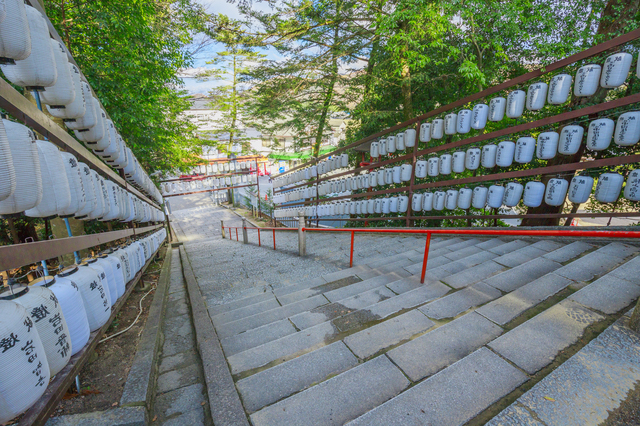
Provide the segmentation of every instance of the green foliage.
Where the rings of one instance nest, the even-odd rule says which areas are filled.
[[[201,7],[191,0],[158,0],[154,1],[136,0],[119,1],[103,0],[63,0],[59,2],[46,2],[47,14],[63,39],[121,134],[143,166],[150,172],[185,168],[200,151],[199,142],[195,137],[194,128],[182,114],[191,105],[179,87],[180,82],[176,72],[191,65],[191,56],[186,47],[191,41],[194,33],[205,30],[206,16]]]

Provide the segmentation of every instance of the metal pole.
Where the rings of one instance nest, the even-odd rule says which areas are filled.
[[[305,218],[305,217],[302,213],[298,218],[298,222],[299,252],[299,256],[302,256],[301,257],[306,255],[306,233],[304,232]]]
[[[248,244],[248,232],[246,226],[246,218],[242,218],[243,238],[243,244]]]
[[[273,231],[273,240],[274,250],[276,250],[276,246],[275,233],[275,229],[271,230]]]
[[[257,200],[258,214],[258,218],[262,217],[261,216],[261,208],[260,204],[261,200],[260,190],[259,181],[260,176],[259,173],[259,165],[257,164],[256,172],[257,186]]]
[[[261,246],[261,239],[260,234],[260,230],[258,227],[258,234],[259,246]]]
[[[237,226],[235,229],[236,231],[236,235],[237,241],[239,241],[238,230]]]
[[[354,245],[354,241],[355,231],[351,231],[351,240],[350,259],[350,267],[354,266],[353,265],[353,257]]]
[[[423,261],[421,277],[421,284],[425,284],[424,283],[426,272],[428,259],[430,246],[431,234],[432,233],[427,233],[424,256]]]
[[[223,220],[219,221],[221,222],[221,230],[223,240],[225,238],[226,238],[225,230],[224,226],[224,222]]]

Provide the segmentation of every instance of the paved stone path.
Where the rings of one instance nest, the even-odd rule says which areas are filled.
[[[214,205],[198,194],[172,199],[174,226],[188,256],[247,415],[254,426],[317,425],[461,425],[477,417],[486,421],[501,411],[495,408],[508,406],[491,424],[519,425],[598,424],[635,384],[636,369],[626,380],[605,380],[602,389],[597,385],[609,367],[621,375],[640,351],[640,339],[624,328],[624,320],[618,320],[640,295],[640,247],[619,243],[601,244],[524,239],[433,238],[431,245],[425,285],[418,283],[424,247],[424,238],[357,235],[353,269],[348,267],[349,235],[319,233],[307,235],[307,258],[297,257],[297,233],[277,232],[275,252],[271,232],[261,234],[262,247],[257,246],[257,232],[250,232],[250,245],[221,238],[220,219],[228,226],[241,226],[241,219],[231,211]],[[585,414],[590,401],[606,395],[595,411],[594,421],[576,413],[576,421],[561,422],[562,412],[581,405]],[[180,367],[187,373],[182,390],[198,385],[193,359]],[[562,382],[575,389],[569,393],[558,390],[555,409],[545,397],[549,385],[562,390]],[[584,335],[598,332],[618,319],[617,323],[585,347]],[[580,351],[557,369],[554,363],[567,349]],[[187,305],[176,304],[172,311],[175,316],[188,311]],[[537,383],[518,399],[514,390]],[[575,373],[587,367],[592,373]]]

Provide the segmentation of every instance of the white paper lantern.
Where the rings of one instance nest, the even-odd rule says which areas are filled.
[[[377,173],[377,179],[378,185],[385,185],[386,183],[385,178],[386,172],[384,168],[380,168],[376,173]],[[347,185],[347,189],[350,189],[349,186],[350,185]]]
[[[117,300],[117,287],[113,273],[110,263],[102,259],[91,258],[87,258],[82,261],[87,263],[89,267],[97,271],[105,289],[109,296],[109,300],[111,307]]]
[[[62,270],[58,275],[71,281],[77,285],[80,291],[85,308],[91,332],[96,330],[106,323],[110,316],[111,310],[111,305],[108,292],[99,275],[98,271],[85,265],[81,266],[73,265]]]
[[[533,158],[536,148],[536,140],[532,137],[522,137],[517,140],[514,158],[515,161],[522,164],[531,162]]]
[[[377,173],[374,171],[368,174],[369,184],[370,187],[377,187],[378,185],[378,181],[377,177],[378,177]],[[346,181],[343,179],[341,183],[342,188],[342,192],[344,192],[347,190],[346,187]]]
[[[388,154],[395,153],[396,151],[396,136],[391,136],[386,139],[386,150]]]
[[[65,106],[71,104],[75,98],[75,88],[68,64],[66,47],[56,40],[50,39],[54,56],[56,62],[57,76],[57,80],[55,84],[42,92],[40,96],[42,103],[59,107]]]
[[[486,168],[493,168],[496,164],[497,146],[494,144],[489,144],[484,146],[483,146],[482,150],[481,165]]]
[[[35,207],[24,212],[27,216],[34,217],[50,218],[64,213],[71,203],[71,197],[69,184],[63,159],[60,152],[56,146],[47,141],[37,141],[37,145],[39,158],[43,192],[43,196],[41,202]]]
[[[103,121],[104,130],[103,137],[97,141],[86,142],[87,146],[94,151],[95,154],[101,157],[110,157],[113,153],[115,146],[109,147],[113,144],[117,143],[115,140],[117,139],[115,126],[112,120],[107,119]],[[105,150],[109,148],[109,153],[105,153]],[[81,135],[83,133],[78,133]]]
[[[379,214],[382,212],[382,199],[378,199],[380,198],[374,200],[374,213]]]
[[[92,211],[85,217],[80,219],[97,219],[103,216],[106,212],[105,199],[102,187],[103,185],[102,178],[93,170],[91,170],[91,174],[93,183],[94,193],[95,200],[96,202]]]
[[[517,90],[510,92],[507,98],[507,103],[506,114],[508,118],[516,118],[522,116],[524,109],[525,105],[526,95],[524,91],[520,90]]]
[[[447,135],[452,135],[456,133],[457,123],[457,114],[453,113],[452,113],[445,115],[444,124],[444,133]]]
[[[624,196],[627,200],[636,202],[640,200],[640,169],[635,169],[630,172],[628,176],[624,190]]]
[[[457,117],[457,132],[463,134],[469,133],[472,123],[472,111],[467,109],[462,109],[464,110],[459,111]]]
[[[509,167],[513,162],[514,157],[515,153],[515,143],[511,141],[503,141],[498,144],[496,158],[496,165],[503,167]]]
[[[70,280],[61,276],[53,277],[50,276],[37,279],[30,283],[31,286],[43,286],[51,290],[57,299],[67,324],[71,346],[70,356],[73,356],[83,348],[89,340],[90,334],[89,325],[86,312],[80,291],[77,285]]]
[[[537,207],[541,205],[544,197],[545,191],[545,185],[541,182],[533,181],[527,183],[524,190],[523,202],[525,206],[532,207]]]
[[[420,127],[420,141],[423,142],[429,142],[431,139],[431,123],[426,122],[428,123],[422,123]]]
[[[580,67],[577,72],[574,87],[574,95],[577,97],[585,97],[592,96],[598,90],[601,71],[601,66],[596,64],[590,64]]]
[[[607,149],[609,146],[614,133],[615,126],[614,121],[608,118],[603,118],[592,121],[589,125],[586,144],[587,148],[593,151],[601,151]]]
[[[431,124],[431,138],[434,139],[442,139],[444,135],[444,120],[442,119],[434,119],[432,123]]]
[[[414,147],[415,146],[416,138],[416,130],[414,129],[406,129],[404,133],[404,144],[406,148]]]
[[[620,173],[603,173],[598,179],[595,191],[595,196],[596,200],[602,203],[611,203],[616,202],[622,189],[624,178]]]
[[[473,109],[471,119],[470,127],[474,129],[483,129],[486,125],[488,117],[489,111],[489,107],[485,104],[476,104]]]
[[[107,201],[110,207],[108,214],[104,215],[101,219],[103,221],[108,221],[117,219],[120,215],[119,193],[115,184],[109,180],[105,180],[105,183],[107,191]]]
[[[584,134],[584,127],[577,125],[568,125],[563,128],[560,134],[560,137],[558,145],[558,153],[565,155],[572,155],[577,153],[581,145]]]
[[[384,180],[385,184],[392,184],[394,181],[394,169],[392,168],[390,169],[385,169],[385,173]]]
[[[51,376],[46,358],[46,353],[37,330],[24,307],[12,301],[0,300],[0,340],[3,349],[0,353],[0,398],[0,423],[6,423],[24,412],[36,402],[43,394],[47,388]]]
[[[84,188],[80,172],[80,168],[76,157],[69,153],[61,152],[62,159],[64,164],[70,191],[70,205],[58,214],[62,217],[71,217],[83,209],[86,203]]]
[[[572,81],[572,77],[568,74],[558,74],[551,79],[549,86],[547,98],[547,102],[552,105],[559,105],[565,103],[567,100],[571,91]]]
[[[440,156],[439,161],[439,173],[442,175],[450,175],[452,171],[452,155],[450,154],[444,154]]]
[[[394,166],[392,170],[393,172],[392,179],[393,179],[392,183],[401,183],[401,166]]]
[[[79,161],[78,166],[82,184],[82,188],[84,192],[85,204],[74,216],[79,219],[85,217],[94,210],[97,204],[97,200],[95,196],[95,186],[92,174],[90,168],[85,164]]]
[[[586,202],[591,194],[593,188],[594,180],[591,176],[579,176],[572,177],[572,180],[569,186],[568,194],[568,198],[572,203],[576,203],[578,204]]]
[[[404,195],[400,195],[402,196],[397,197],[398,207],[398,212],[403,213],[407,212],[408,210],[408,205],[409,201],[408,196]]]
[[[82,117],[85,113],[85,99],[81,84],[79,68],[72,64],[67,62],[64,66],[68,69],[69,77],[70,77],[73,91],[73,101],[70,103],[63,106],[61,105],[45,105],[49,113],[56,118],[69,119],[74,119]],[[58,89],[59,85],[65,80],[59,78],[58,82],[53,86],[41,94],[42,95],[51,90]],[[61,66],[57,69],[60,73]]]
[[[428,176],[434,177],[439,175],[439,162],[440,161],[439,157],[433,157],[428,159],[428,164],[427,168],[428,172]]]
[[[413,212],[418,212],[422,210],[423,194],[419,193],[414,193],[412,196],[412,204],[411,202]]]
[[[383,139],[379,141],[379,156],[383,156],[387,155],[387,140]]]
[[[403,164],[401,167],[401,181],[408,181],[411,179],[412,167],[410,164]]]
[[[503,200],[503,204],[508,207],[513,207],[517,205],[522,197],[524,188],[522,184],[515,182],[509,182],[506,186],[504,191]]]
[[[25,6],[28,22],[31,40],[31,53],[26,59],[15,61],[15,65],[0,65],[5,76],[13,84],[31,89],[41,89],[52,86],[57,82],[57,74],[56,63],[50,40],[48,27],[45,19],[39,11],[30,6]]]
[[[453,153],[452,158],[452,171],[455,173],[463,173],[465,169],[465,152],[463,151],[457,151]]]
[[[539,134],[537,141],[537,150],[536,154],[539,159],[550,159],[556,156],[558,148],[559,134],[556,132],[544,132]]]
[[[507,100],[503,97],[496,97],[491,100],[489,106],[489,110],[488,117],[489,121],[495,122],[503,120],[506,110],[507,104]]]
[[[423,160],[418,160],[416,163],[416,168],[415,177],[418,178],[425,178],[427,175],[427,161]]]
[[[16,178],[16,174],[13,162],[11,150],[11,146],[7,137],[4,125],[3,120],[0,120],[0,197],[0,201],[4,200],[13,195],[17,185]]]
[[[405,136],[406,132],[402,132],[396,135],[396,150],[399,151],[405,150],[406,146],[405,141]]]
[[[57,298],[50,289],[40,286],[20,287],[19,296],[11,299],[25,308],[37,331],[44,348],[51,375],[55,375],[67,365],[71,356],[71,343],[69,330],[62,310]]]
[[[88,143],[93,142],[97,142],[101,140],[105,135],[106,123],[106,114],[102,110],[97,99],[93,96],[92,103],[94,108],[95,114],[97,118],[96,125],[91,128],[87,130],[83,129],[79,130],[74,130],[75,136],[80,140]],[[109,142],[113,144],[113,141]]]
[[[0,24],[0,58],[2,58],[2,62],[7,62],[26,59],[30,56],[31,50],[31,38],[24,0],[4,0],[5,10],[5,17]]]
[[[640,139],[640,111],[632,111],[621,114],[618,118],[614,136],[614,142],[620,146],[631,146],[636,144]]]
[[[477,147],[471,147],[466,151],[465,156],[465,168],[469,170],[474,170],[478,169],[481,163],[481,159],[482,153],[481,149]]]
[[[98,124],[98,117],[96,113],[96,108],[94,105],[94,99],[90,87],[86,82],[82,81],[80,84],[85,103],[85,107],[83,115],[79,118],[75,118],[71,121],[65,120],[65,124],[69,129],[76,130],[88,130],[94,127]]]
[[[434,194],[430,192],[427,192],[423,194],[422,205],[422,210],[427,211],[432,211],[433,209]]]
[[[341,154],[340,159],[341,167],[344,168],[348,167],[349,165],[349,155],[345,153],[343,154]],[[308,175],[305,179],[309,179]]]
[[[371,199],[366,201],[367,205],[367,213],[370,214],[374,214],[375,210],[375,204],[373,199]],[[339,214],[338,212],[337,214]]]
[[[461,188],[458,194],[457,203],[457,207],[461,209],[466,210],[470,208],[473,194],[473,191],[469,188]]]
[[[528,110],[532,111],[536,111],[541,110],[544,106],[547,95],[548,85],[543,82],[538,82],[529,86],[527,94],[526,102],[526,106]]]
[[[601,87],[611,89],[620,86],[625,82],[630,70],[632,59],[632,55],[625,52],[619,52],[608,57],[605,61],[600,81]]]
[[[386,197],[382,199],[381,204],[381,210],[382,214],[389,214],[390,212],[390,198]]]
[[[444,209],[446,193],[443,191],[437,191],[434,193],[433,204],[433,209],[438,211],[442,211]]]
[[[498,208],[502,206],[505,190],[505,186],[495,185],[490,185],[487,196],[487,206],[491,208]]]
[[[454,210],[457,208],[458,200],[458,196],[459,194],[457,190],[450,189],[446,191],[445,196],[444,204],[446,209],[450,210]]]
[[[559,206],[563,205],[565,200],[568,188],[568,183],[565,179],[553,178],[547,183],[544,200],[547,205],[554,206]]]

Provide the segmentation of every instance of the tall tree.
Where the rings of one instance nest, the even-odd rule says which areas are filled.
[[[65,40],[69,49],[125,140],[146,169],[166,171],[189,165],[200,150],[199,142],[194,133],[195,129],[183,114],[190,106],[177,75],[177,70],[191,66],[192,56],[188,47],[196,33],[206,31],[207,16],[193,0],[130,0],[124,1],[92,0],[76,1],[46,1],[47,14]]]

